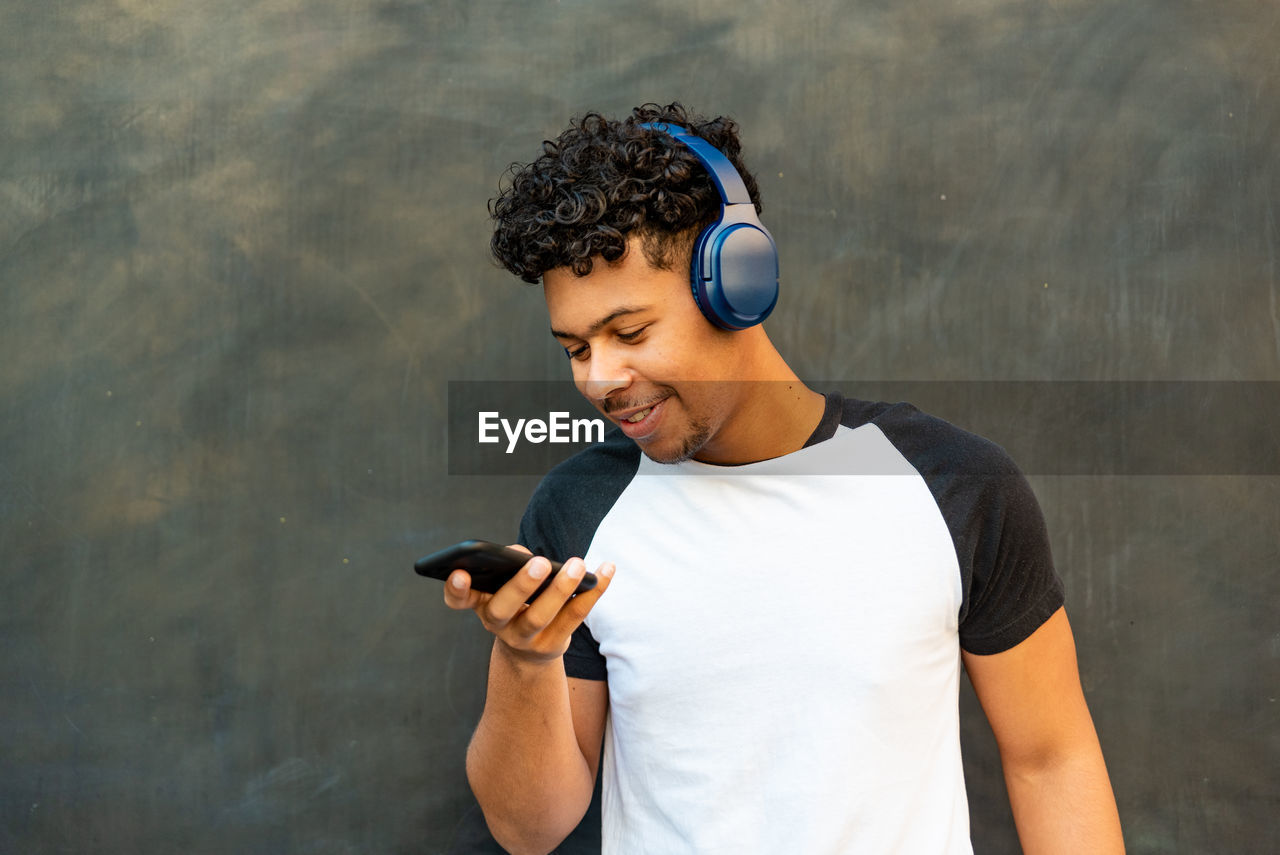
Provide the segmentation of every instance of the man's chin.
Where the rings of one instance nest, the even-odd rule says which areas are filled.
[[[704,422],[695,422],[685,436],[675,442],[665,442],[656,436],[648,441],[639,440],[637,444],[645,455],[655,462],[662,464],[678,464],[693,458],[706,444],[710,436],[709,426]]]
[[[660,464],[672,465],[684,462],[693,456],[675,452],[651,449],[643,445],[640,445],[642,452],[653,461]]]

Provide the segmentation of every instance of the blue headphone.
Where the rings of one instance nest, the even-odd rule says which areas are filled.
[[[691,286],[696,303],[706,318],[718,327],[729,330],[740,330],[761,323],[772,311],[777,301],[779,270],[775,241],[759,219],[744,182],[727,157],[711,144],[678,125],[660,122],[642,123],[639,128],[664,132],[687,147],[707,169],[721,197],[722,205],[719,218],[700,233],[694,246],[691,271]]]

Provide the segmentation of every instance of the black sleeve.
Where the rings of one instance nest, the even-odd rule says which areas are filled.
[[[568,649],[564,656],[564,665],[567,677],[596,680],[607,680],[606,661],[600,652],[598,644],[585,624],[575,630]],[[562,561],[574,556],[565,548],[549,541],[547,527],[538,524],[539,510],[543,503],[540,499],[541,488],[535,494],[528,507],[521,522],[518,541],[536,554]]]
[[[592,635],[588,627],[584,623],[576,629],[563,659],[567,677],[601,681],[607,680],[606,658],[600,653],[598,643]]]
[[[1064,590],[1053,564],[1047,531],[1040,507],[1024,476],[1001,450],[1000,458],[984,484],[982,499],[974,509],[969,576],[960,623],[960,645],[973,654],[991,654],[1008,650],[1029,636],[1064,604]]]
[[[601,478],[593,472],[593,477],[570,477],[561,469],[550,474],[535,491],[521,521],[518,541],[534,553],[562,562],[572,557],[582,557],[586,552],[596,526],[620,491],[620,487],[601,490]],[[607,679],[606,661],[588,627],[584,624],[575,630],[563,662],[568,677],[603,681]]]

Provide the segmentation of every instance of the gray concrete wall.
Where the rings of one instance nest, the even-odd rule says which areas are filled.
[[[0,719],[0,850],[7,852],[445,852],[470,805],[462,752],[481,705],[487,640],[471,620],[442,608],[438,586],[411,574],[413,558],[463,536],[510,539],[534,478],[448,475],[445,446],[448,380],[554,380],[567,371],[547,328],[540,295],[489,264],[486,205],[502,171],[587,108],[619,113],[647,99],[737,117],[781,252],[784,290],[769,333],[802,376],[894,397],[896,382],[1007,381],[1086,381],[1264,381],[1227,412],[1181,387],[1177,418],[1131,437],[1159,459],[1151,469],[1027,470],[1044,507],[1079,644],[1085,686],[1105,746],[1131,852],[1273,852],[1279,847],[1280,491],[1274,461],[1279,363],[1280,6],[1266,0],[863,2],[475,2],[26,0],[0,6]],[[987,854],[1017,850],[988,728],[968,693],[962,701],[975,845]],[[1006,393],[991,438],[1016,446],[1067,420],[1078,438],[1109,417],[1047,411]],[[1227,418],[1243,466],[1194,468],[1203,428]]]

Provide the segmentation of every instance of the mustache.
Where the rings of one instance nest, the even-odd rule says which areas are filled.
[[[673,395],[675,391],[665,387],[646,399],[629,400],[608,398],[599,402],[600,409],[607,415],[620,411],[632,409],[641,409],[655,404]]]

